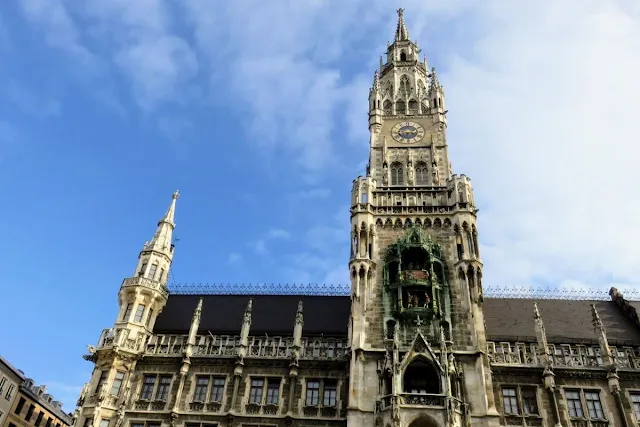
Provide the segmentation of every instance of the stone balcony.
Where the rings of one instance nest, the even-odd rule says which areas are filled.
[[[550,344],[549,351],[553,366],[565,368],[606,368],[599,345],[555,344]],[[539,346],[534,343],[524,343],[494,342],[488,341],[488,356],[491,363],[498,365],[511,365],[537,367],[543,366],[539,354]],[[640,348],[621,346],[610,346],[614,361],[618,369],[625,370],[640,370]]]
[[[347,340],[338,338],[302,337],[299,360],[333,360],[337,361],[344,360],[347,353]],[[236,357],[241,341],[239,335],[197,335],[192,357]],[[248,336],[247,358],[291,359],[293,344],[293,337],[265,337]],[[145,356],[181,356],[186,348],[188,335],[153,335],[146,345]]]
[[[121,289],[132,287],[142,287],[146,288],[160,292],[165,299],[167,299],[169,294],[167,289],[161,282],[142,277],[131,277],[123,280],[121,287]]]

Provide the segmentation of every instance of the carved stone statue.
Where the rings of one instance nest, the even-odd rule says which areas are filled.
[[[386,163],[384,163],[383,166],[382,177],[383,183],[384,185],[388,185],[388,179],[389,181],[388,172],[388,168]]]

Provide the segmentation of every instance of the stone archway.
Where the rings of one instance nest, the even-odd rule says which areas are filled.
[[[426,414],[421,414],[408,424],[408,427],[440,427],[440,424],[432,417]]]

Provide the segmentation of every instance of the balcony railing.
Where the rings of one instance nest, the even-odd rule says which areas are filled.
[[[166,298],[168,298],[168,292],[165,286],[161,282],[153,280],[143,277],[132,277],[124,279],[121,288],[125,288],[130,287],[139,286],[158,291]]]
[[[102,331],[98,343],[98,349],[118,347],[136,352],[142,350],[147,337],[146,333],[138,332],[134,336],[129,329],[125,329],[107,328]]]
[[[401,396],[402,400],[402,404],[407,405],[432,406],[444,407],[445,405],[446,396],[442,395],[421,393],[403,393]]]
[[[571,368],[605,368],[605,361],[598,345],[551,344],[548,349],[553,366]],[[488,342],[488,356],[491,363],[497,364],[531,366],[542,366],[542,361],[539,355],[539,348],[537,344],[531,343]],[[619,369],[634,370],[640,370],[640,348],[634,347],[622,347],[610,346],[614,362]]]
[[[149,400],[138,400],[133,405],[135,410],[144,411],[160,411],[165,410],[167,402],[166,401],[158,400],[151,401]]]
[[[510,415],[504,415],[504,426],[512,426],[535,427],[543,427],[543,421],[541,417],[536,415],[534,416]]]
[[[312,405],[310,406],[305,406],[301,409],[304,416],[311,417],[336,418],[339,414],[339,410],[337,405],[335,406]]]
[[[300,360],[342,360],[347,352],[347,340],[335,338],[319,338],[303,337],[301,342],[300,355]],[[233,357],[237,355],[241,341],[240,336],[226,335],[198,335],[196,339],[193,353],[194,357],[205,357],[209,356],[222,357],[226,356]],[[248,341],[248,348],[247,357],[282,359],[289,359],[292,353],[293,337],[261,337],[249,336]],[[147,355],[181,356],[187,345],[188,335],[154,335],[149,340],[145,350]]]

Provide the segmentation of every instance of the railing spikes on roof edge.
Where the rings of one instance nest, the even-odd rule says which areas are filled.
[[[195,284],[174,284],[169,286],[169,293],[179,295],[296,295],[319,296],[350,296],[350,285],[342,284],[305,284],[299,283],[287,284],[251,283],[247,284],[229,283],[225,284],[221,283],[199,283]],[[583,290],[571,289],[534,287],[483,287],[483,297],[490,299],[542,299],[611,301],[609,290],[599,289],[587,289]],[[640,301],[640,290],[623,290],[622,294],[627,301]]]

